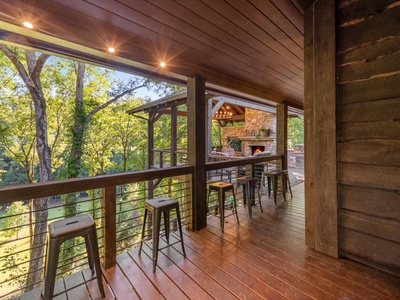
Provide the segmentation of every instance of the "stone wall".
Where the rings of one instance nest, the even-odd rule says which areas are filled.
[[[249,147],[251,145],[261,145],[266,147],[266,151],[271,151],[269,152],[275,153],[276,144],[275,141],[275,128],[276,130],[275,114],[257,110],[246,108],[245,111],[245,126],[240,126],[226,127],[222,128],[222,139],[224,148],[228,146],[228,138],[240,139],[242,148],[241,152],[237,152],[234,154],[241,156],[247,156],[251,155]],[[259,137],[259,131],[261,127],[267,128],[271,129],[271,135],[267,138],[263,138]]]

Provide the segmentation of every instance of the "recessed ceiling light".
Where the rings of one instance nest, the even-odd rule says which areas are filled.
[[[166,63],[165,62],[161,62],[160,65],[163,69],[164,68],[166,67]]]
[[[23,22],[24,27],[31,29],[33,28],[33,26],[30,22],[24,21],[26,22]]]
[[[108,52],[113,53],[115,52],[115,49],[111,47],[109,49],[108,47]]]

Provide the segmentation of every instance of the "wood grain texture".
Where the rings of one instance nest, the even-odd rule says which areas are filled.
[[[304,109],[304,130],[305,154],[305,196],[307,200],[306,207],[306,245],[312,248],[315,248],[315,209],[316,205],[315,190],[315,183],[316,165],[313,161],[315,150],[314,138],[316,127],[314,116],[315,104],[315,95],[314,91],[315,85],[315,77],[314,68],[315,64],[314,57],[314,19],[313,8],[312,6],[305,11],[305,86]]]
[[[366,260],[374,262],[394,270],[399,270],[400,266],[400,248],[398,243],[379,238],[345,228],[340,228],[340,245],[342,253],[346,254],[348,253]]]
[[[339,223],[341,227],[349,229],[369,235],[375,237],[398,243],[400,242],[400,221],[393,220],[389,219],[384,219],[355,212],[353,212],[341,209],[339,215]],[[398,248],[400,251],[400,243]]]
[[[312,139],[315,146],[314,156],[311,163],[316,164],[314,202],[315,200],[316,218],[315,228],[316,240],[315,244],[317,250],[329,255],[336,257],[338,256],[338,235],[337,212],[337,180],[336,175],[337,171],[336,158],[336,73],[335,57],[336,55],[335,40],[335,1],[331,0],[325,1],[317,1],[314,5],[314,36],[315,50],[314,55],[315,59],[314,80],[314,101],[316,101],[314,108],[314,126],[316,126]]]
[[[358,21],[362,20],[366,18],[371,18],[371,17],[381,13],[385,10],[385,8],[394,2],[393,0],[386,0],[374,1],[366,0],[352,1],[354,2],[343,0],[339,0],[338,3],[338,7],[337,14],[340,21],[339,25],[345,24],[354,21]]]
[[[383,190],[378,188],[366,187],[351,186],[340,184],[338,189],[339,197],[339,207],[343,209],[360,213],[372,216],[400,221],[400,193],[396,191]]]
[[[346,65],[348,64],[364,62],[376,60],[378,57],[391,55],[399,50],[398,45],[400,42],[400,36],[399,35],[395,36],[391,36],[382,38],[375,41],[372,41],[361,46],[338,54],[338,66]]]
[[[396,52],[388,53],[385,55],[381,54],[381,56],[374,58],[366,59],[363,61],[359,61],[355,63],[340,67],[338,73],[338,84],[346,83],[354,81],[359,82],[373,78],[377,78],[394,74],[399,73],[400,57],[400,52],[398,48],[394,51]]]
[[[338,163],[338,182],[343,184],[364,187],[378,188],[387,190],[398,191],[400,190],[400,167],[380,166],[375,166],[359,164],[343,163]]]
[[[338,105],[338,122],[368,122],[391,121],[400,120],[400,97],[395,98],[378,100],[368,101],[344,105]]]
[[[338,85],[338,104],[347,104],[352,103],[363,102],[373,100],[379,100],[383,99],[396,98],[400,95],[400,85],[398,84],[400,81],[400,74],[379,78],[372,79],[359,82],[355,82],[344,84]]]
[[[374,140],[378,139],[387,140],[400,140],[400,120],[392,120],[394,121],[370,122],[341,123],[338,126],[338,139],[341,143],[343,141],[364,140]]]
[[[372,9],[369,15],[363,16],[361,20],[353,25],[344,27],[341,27],[340,32],[338,35],[338,50],[339,52],[351,49],[355,47],[381,39],[388,36],[395,36],[400,34],[400,22],[398,22],[398,17],[400,14],[400,6],[391,6],[390,8],[386,8],[384,4],[379,1],[372,1],[371,3],[376,7]],[[356,4],[360,13],[364,8],[363,4],[357,1]],[[360,1],[366,3],[370,1]]]
[[[357,140],[338,143],[338,161],[343,162],[365,164],[377,166],[395,166],[400,167],[400,140]]]

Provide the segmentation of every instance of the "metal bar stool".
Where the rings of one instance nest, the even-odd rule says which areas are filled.
[[[142,228],[140,245],[139,252],[139,256],[141,253],[147,217],[149,210],[152,214],[152,241],[153,245],[152,250],[153,268],[153,272],[155,272],[158,258],[158,252],[164,248],[159,249],[159,240],[161,219],[161,215],[164,214],[164,222],[165,234],[168,245],[167,247],[175,244],[180,241],[169,245],[170,221],[170,211],[175,208],[176,212],[180,239],[184,258],[186,255],[183,240],[183,236],[182,232],[179,205],[178,201],[169,197],[158,197],[160,198],[149,199],[145,201],[145,205],[144,218]]]
[[[46,261],[44,282],[44,286],[42,292],[45,300],[53,299],[54,288],[57,270],[57,267],[61,244],[67,240],[78,237],[84,237],[85,241],[89,265],[89,266],[93,274],[95,268],[98,285],[102,298],[104,298],[105,294],[102,282],[102,274],[101,270],[95,222],[90,215],[85,214],[53,222],[48,225],[47,237],[48,241],[46,257]]]
[[[233,184],[224,182],[215,182],[208,185],[208,195],[207,206],[209,205],[208,204],[211,192],[213,191],[217,192],[218,196],[218,205],[220,216],[220,223],[222,232],[224,232],[224,219],[229,216],[234,215],[235,213],[238,224],[239,224],[239,220],[237,212],[237,207],[235,194],[233,186]],[[224,194],[228,191],[232,191],[233,197],[233,203],[232,214],[228,215],[225,216],[225,204],[226,194]]]
[[[282,171],[267,171],[269,172],[264,172],[262,173],[261,182],[261,191],[263,186],[265,186],[265,178],[267,178],[267,183],[268,197],[270,197],[271,193],[271,189],[272,189],[274,200],[275,205],[277,205],[278,180],[281,179],[282,181],[282,185],[284,201],[286,201],[286,196],[284,188],[284,184],[283,175]]]
[[[283,175],[284,191],[286,191],[287,193],[288,187],[291,195],[291,198],[293,198],[289,176],[288,170],[282,170]]]
[[[236,182],[237,186],[242,185],[243,187],[243,200],[245,205],[247,202],[249,217],[252,218],[252,206],[256,204],[255,194],[255,190],[257,187],[257,191],[258,189],[258,183],[256,178],[244,176],[236,178]],[[261,203],[261,196],[259,191],[258,191],[258,195],[259,197],[258,202],[260,206],[261,210],[262,213],[263,211]]]

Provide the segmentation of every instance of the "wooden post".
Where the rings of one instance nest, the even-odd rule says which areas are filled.
[[[306,211],[306,244],[316,250],[334,257],[338,257],[339,250],[338,241],[337,181],[336,136],[336,61],[335,28],[335,0],[318,0],[305,11],[305,123],[305,189]]]
[[[208,98],[207,116],[207,132],[206,130],[207,138],[207,143],[206,145],[207,153],[210,153],[212,150],[212,119],[213,115],[212,102],[212,98],[210,98],[209,100]]]
[[[154,165],[154,125],[156,118],[155,119],[156,116],[154,112],[149,112],[148,129],[148,167],[149,169],[153,167]],[[154,185],[152,180],[148,180],[148,198],[153,198],[154,196]]]
[[[173,106],[172,108],[171,106],[171,166],[176,166],[177,164],[177,124],[178,110],[177,106]]]
[[[105,269],[113,268],[116,264],[116,187],[114,186],[112,187],[108,187],[101,189],[101,200],[103,208],[104,223],[103,226],[104,238],[103,242],[104,248],[104,253],[103,264]]]
[[[279,155],[283,155],[283,160],[280,162],[281,166],[277,162],[277,167],[279,167],[283,170],[287,170],[287,130],[288,124],[287,120],[288,116],[288,108],[287,104],[279,104],[281,105],[277,105],[276,114],[276,119],[277,117],[276,124],[277,122],[276,131],[276,154]]]
[[[194,166],[194,170],[192,186],[193,207],[193,230],[199,230],[207,226],[206,217],[206,173],[205,169],[206,157],[206,144],[207,112],[207,103],[205,99],[205,79],[198,75],[193,76],[195,77],[188,80],[187,89],[188,130],[188,164]]]

